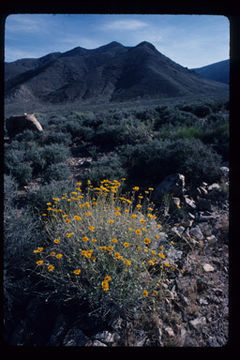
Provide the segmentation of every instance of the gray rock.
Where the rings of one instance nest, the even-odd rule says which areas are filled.
[[[180,198],[176,197],[173,197],[172,199],[174,203],[176,206],[180,206],[180,202],[181,202]]]
[[[195,319],[190,321],[190,325],[191,324],[193,328],[197,329],[202,326],[206,324],[206,318],[202,316],[202,317],[195,318]]]
[[[68,331],[63,341],[63,346],[85,346],[89,340],[89,338],[84,334],[82,330],[75,327]]]
[[[201,305],[208,305],[208,301],[207,300],[202,298],[198,298],[198,303]]]
[[[181,259],[183,254],[183,251],[177,250],[175,248],[171,248],[168,250],[167,257],[168,259],[174,262],[175,262]]]
[[[100,332],[95,335],[94,334],[94,339],[98,340],[104,343],[114,343],[115,339],[115,338],[114,334],[113,334],[108,331],[102,331],[104,332]]]
[[[212,245],[216,243],[217,243],[217,239],[215,235],[210,235],[212,236],[208,236],[206,239],[208,243]]]
[[[202,240],[204,237],[201,230],[199,226],[198,225],[196,226],[195,227],[190,229],[189,231],[190,235],[191,235],[198,239],[198,240]]]
[[[102,347],[107,347],[107,345],[102,342],[98,340],[95,340],[91,342],[92,343],[87,346]]]
[[[205,263],[204,265],[203,263],[203,268],[205,272],[213,272],[215,270],[213,266],[209,264]]]
[[[185,189],[185,176],[177,173],[178,174],[172,174],[168,176],[157,186],[155,191],[154,193],[154,197],[155,199],[165,193],[170,193],[176,196],[180,196],[181,197],[186,190]]]
[[[167,334],[171,337],[174,337],[175,335],[173,329],[171,327],[167,327],[163,330],[165,330]]]
[[[197,207],[195,201],[193,199],[189,198],[189,197],[188,195],[184,195],[184,200],[187,205],[193,209],[197,209],[195,208]]]
[[[224,177],[226,180],[229,176],[229,167],[223,166],[224,167],[220,167],[220,170],[223,178]]]

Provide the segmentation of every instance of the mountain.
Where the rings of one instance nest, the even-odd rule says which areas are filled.
[[[151,44],[145,41],[133,47],[126,47],[116,41],[95,49],[88,50],[81,47],[77,47],[64,53],[52,53],[37,59],[23,59],[5,64],[5,95],[7,103],[33,101],[37,101],[45,103],[65,103],[84,100],[123,101],[138,99],[147,99],[169,97],[175,97],[194,94],[205,95],[227,94],[229,86],[201,78],[189,70],[181,66],[162,54]]]
[[[215,63],[199,68],[190,69],[192,70],[202,77],[208,79],[224,83],[229,84],[229,73],[230,63],[229,59],[227,60],[226,60]]]

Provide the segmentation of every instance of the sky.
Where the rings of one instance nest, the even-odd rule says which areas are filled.
[[[139,14],[135,15],[101,14],[13,14],[6,17],[5,30],[5,61],[10,62],[22,58],[37,58],[53,52],[64,52],[78,46],[88,49],[93,49],[107,44],[115,40],[125,46],[135,46],[144,40],[151,43],[163,54],[184,67],[193,68],[201,67],[209,64],[228,59],[230,50],[229,39],[229,21],[227,17],[216,15],[157,15]]]

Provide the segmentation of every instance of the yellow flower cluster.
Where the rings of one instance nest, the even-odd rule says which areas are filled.
[[[151,186],[144,192],[140,192],[140,186],[133,186],[129,194],[120,196],[121,188],[121,183],[117,180],[110,181],[105,179],[100,182],[99,186],[93,187],[90,181],[87,182],[86,191],[81,189],[82,183],[78,182],[76,188],[68,194],[64,193],[61,197],[53,197],[51,201],[46,203],[46,211],[42,216],[47,217],[43,223],[53,227],[49,233],[56,235],[52,237],[53,243],[49,251],[39,247],[32,252],[37,253],[43,253],[36,263],[41,271],[53,272],[52,276],[66,277],[79,284],[86,278],[86,283],[97,281],[95,286],[107,292],[117,291],[117,283],[122,285],[118,288],[123,289],[126,278],[137,283],[133,288],[138,288],[142,297],[156,296],[157,292],[152,285],[143,289],[143,284],[140,280],[142,274],[149,273],[149,280],[154,272],[162,274],[172,269],[171,265],[166,258],[164,247],[153,250],[154,245],[159,237],[158,230],[162,226],[156,223],[157,217],[154,213],[154,207],[149,198],[141,194],[149,194],[154,190]],[[107,274],[103,280],[100,270],[106,269],[113,276],[114,280]],[[120,274],[117,280],[112,274]],[[51,257],[52,264],[47,261]],[[51,217],[49,212],[54,212]],[[77,279],[73,274],[77,276],[81,274]],[[97,238],[92,238],[93,234]],[[109,285],[111,280],[111,289]]]

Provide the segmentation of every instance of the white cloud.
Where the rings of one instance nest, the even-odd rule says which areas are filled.
[[[106,23],[102,26],[102,29],[105,30],[136,30],[141,29],[144,27],[148,26],[149,25],[145,22],[139,20],[133,19],[126,19],[122,20],[117,20]]]

